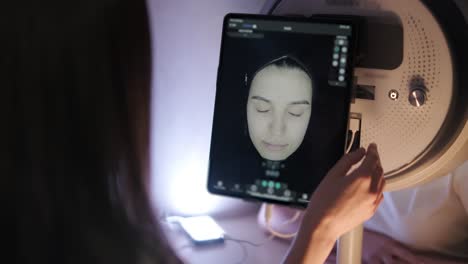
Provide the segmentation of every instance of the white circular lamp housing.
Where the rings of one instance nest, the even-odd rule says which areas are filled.
[[[401,43],[403,56],[400,64],[392,69],[364,68],[359,66],[354,70],[358,85],[375,86],[374,100],[366,100],[356,99],[351,108],[351,112],[362,114],[361,133],[361,145],[366,146],[373,141],[378,144],[387,183],[386,192],[414,186],[444,175],[468,158],[468,128],[467,117],[468,99],[467,95],[468,85],[466,78],[460,70],[466,69],[466,64],[455,49],[460,43],[450,42],[448,36],[450,29],[444,28],[430,7],[432,1],[406,0],[283,0],[276,7],[273,14],[304,15],[333,14],[367,16],[371,14],[393,13],[402,29],[403,35]],[[386,50],[381,50],[382,57],[386,56]],[[466,22],[461,16],[463,23],[466,31]],[[466,50],[463,57],[468,60]],[[399,97],[395,99],[395,90]]]

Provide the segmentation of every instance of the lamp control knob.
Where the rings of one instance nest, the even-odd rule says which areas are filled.
[[[420,107],[424,105],[425,104],[427,99],[427,95],[425,90],[421,88],[416,88],[411,91],[410,92],[408,100],[409,100],[410,104],[416,107]]]

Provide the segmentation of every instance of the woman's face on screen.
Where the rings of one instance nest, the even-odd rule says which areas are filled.
[[[308,125],[311,113],[312,87],[312,81],[308,75],[301,69],[287,66],[281,67],[274,65],[270,65],[258,72],[251,83],[247,105],[247,118],[249,135],[255,147],[261,156],[265,159],[277,161],[286,159],[297,150],[304,138]]]

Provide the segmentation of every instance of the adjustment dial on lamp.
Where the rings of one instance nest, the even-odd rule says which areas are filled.
[[[424,105],[427,99],[426,91],[422,88],[420,87],[414,89],[410,92],[408,100],[409,100],[410,104],[416,107],[420,107]]]

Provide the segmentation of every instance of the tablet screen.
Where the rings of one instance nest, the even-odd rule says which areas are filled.
[[[312,193],[329,170],[344,153],[348,121],[353,64],[355,29],[352,23],[323,18],[317,19],[302,19],[253,15],[229,14],[224,19],[220,60],[217,83],[210,155],[208,186],[209,191],[217,194],[291,205],[306,206]]]

